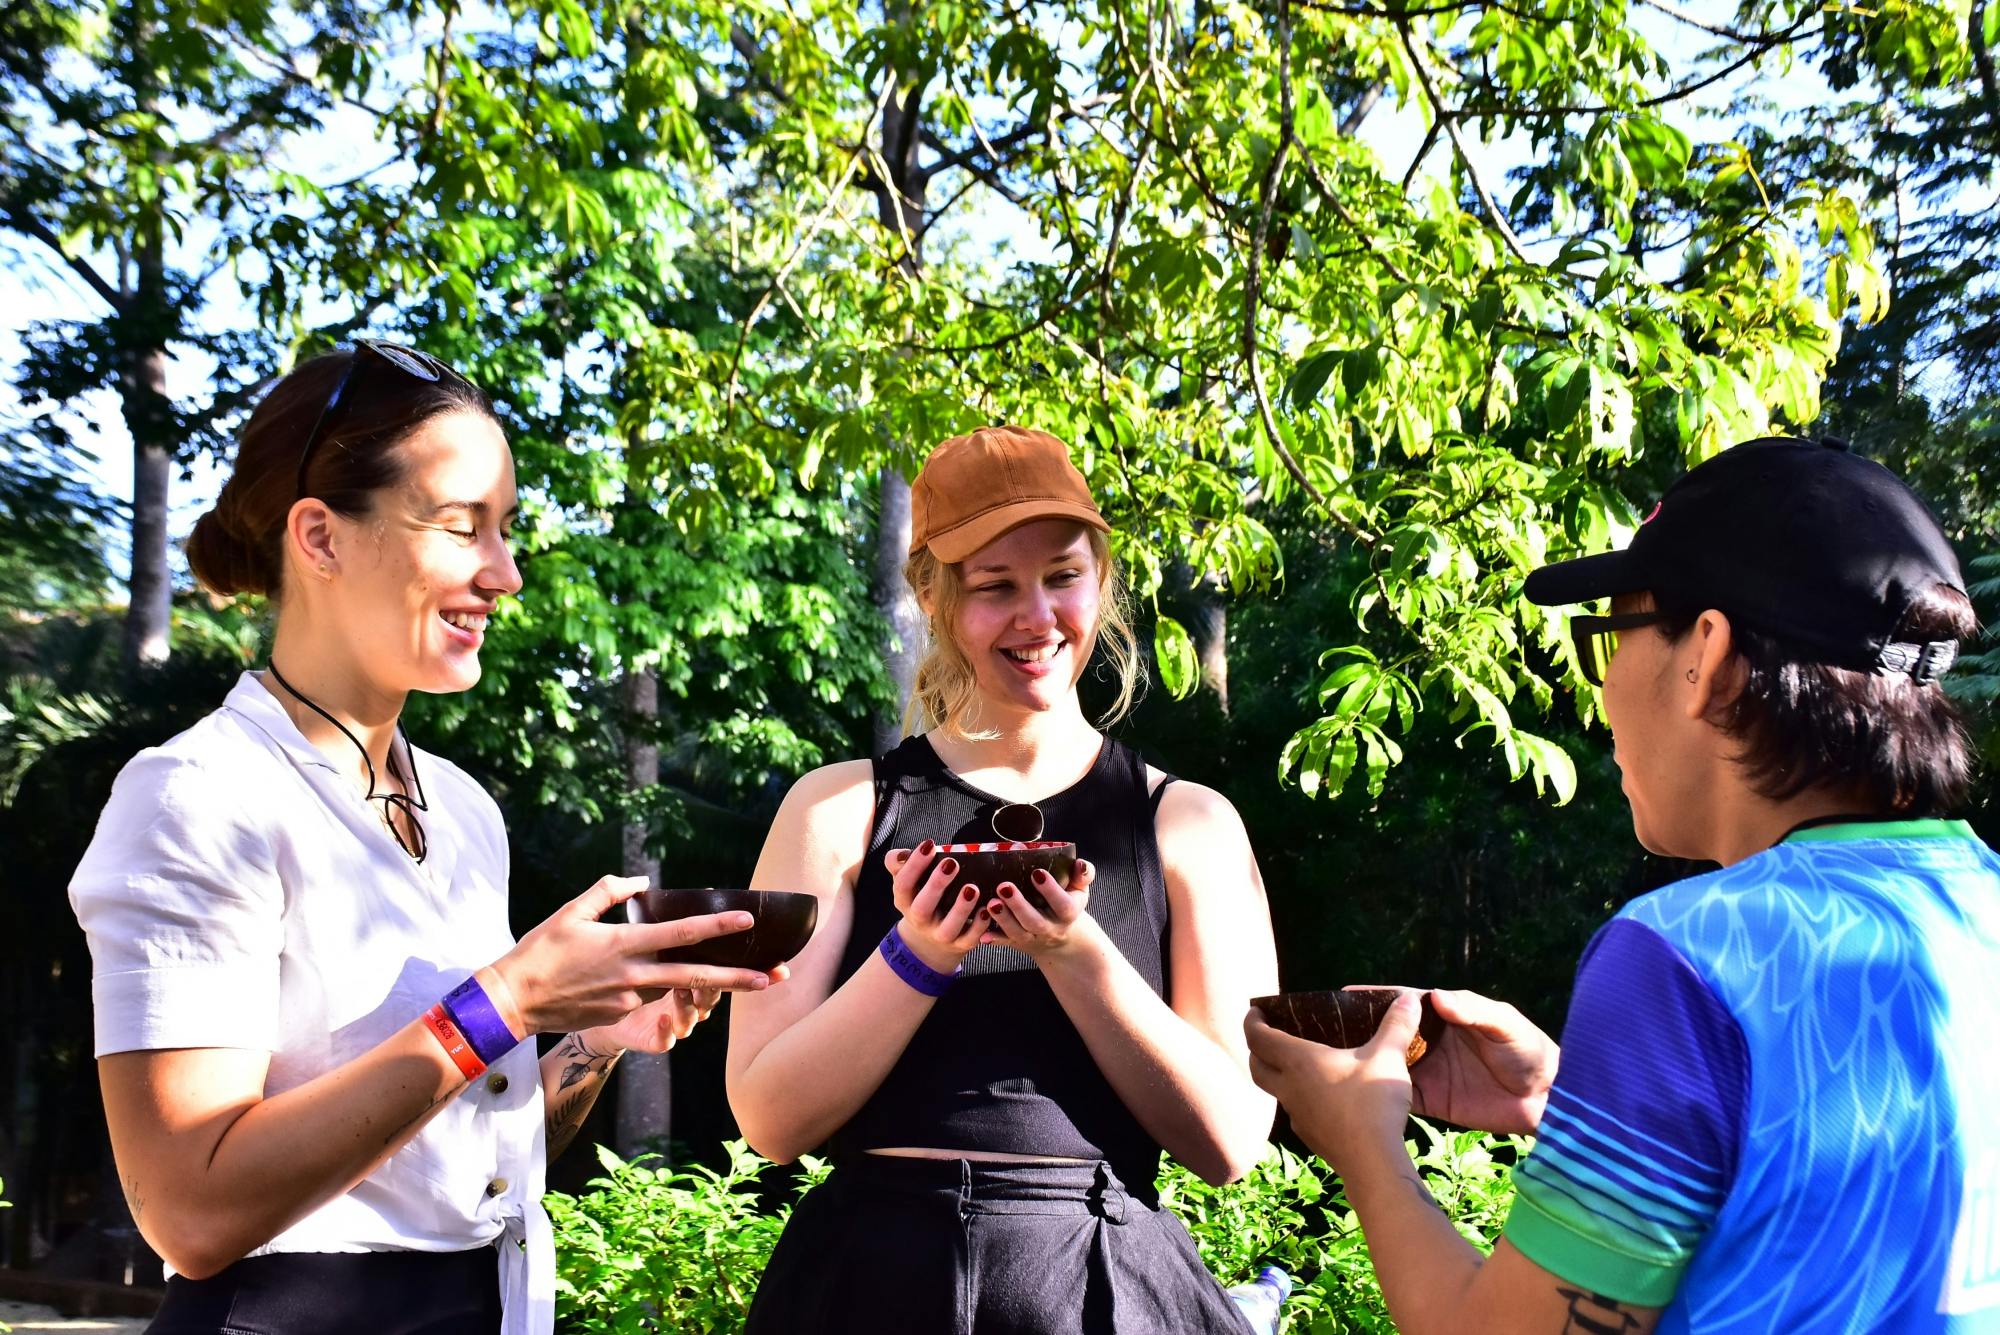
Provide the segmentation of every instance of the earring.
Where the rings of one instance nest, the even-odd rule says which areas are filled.
[[[1685,678],[1689,684],[1694,684],[1696,681],[1697,674],[1695,668],[1691,667],[1685,674]]]

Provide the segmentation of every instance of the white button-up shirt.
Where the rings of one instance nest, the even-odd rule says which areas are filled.
[[[162,746],[139,753],[121,772],[69,891],[92,954],[96,1053],[202,1047],[269,1051],[266,1096],[294,1088],[374,1048],[514,944],[507,917],[508,846],[498,810],[489,795],[453,764],[419,751],[415,766],[430,809],[419,817],[429,841],[420,866],[399,846],[374,805],[301,734],[271,692],[246,672],[219,709]],[[540,1204],[545,1164],[544,1102],[534,1042],[526,1042],[492,1066],[362,1183],[306,1216],[255,1252],[453,1251],[498,1244],[506,1335],[544,1335],[553,1329],[554,1261],[551,1228]]]

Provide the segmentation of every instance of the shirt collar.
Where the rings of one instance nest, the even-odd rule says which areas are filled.
[[[243,718],[268,737],[297,764],[336,771],[336,767],[322,751],[305,738],[277,698],[251,671],[244,671],[224,701],[224,706]]]
[[[1977,839],[1970,826],[1964,820],[1916,819],[1909,820],[1862,821],[1823,825],[1794,831],[1782,842],[1786,844],[1872,840],[1945,838]]]

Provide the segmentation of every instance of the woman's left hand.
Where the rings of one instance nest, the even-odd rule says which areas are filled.
[[[1005,944],[1037,958],[1055,957],[1074,947],[1084,934],[1079,925],[1086,923],[1090,887],[1094,879],[1094,865],[1079,858],[1075,863],[1067,886],[1061,885],[1044,869],[1033,871],[1033,888],[1047,906],[1044,913],[1012,881],[997,886],[998,897],[984,910],[992,925],[981,938],[982,944]]]
[[[1391,1149],[1400,1156],[1404,1127],[1411,1108],[1411,1082],[1404,1056],[1420,1016],[1419,992],[1405,991],[1386,1014],[1374,1038],[1361,1047],[1343,1050],[1289,1035],[1270,1026],[1254,1008],[1244,1020],[1252,1079],[1284,1106],[1299,1137],[1337,1171],[1347,1176],[1367,1167],[1373,1157]]]
[[[721,991],[710,989],[673,989],[656,1000],[639,1007],[615,1023],[590,1031],[596,1046],[650,1053],[665,1053],[679,1040],[687,1037],[701,1020],[706,1019],[720,999]]]

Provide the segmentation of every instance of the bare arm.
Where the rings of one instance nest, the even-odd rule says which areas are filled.
[[[1206,1180],[1217,1183],[1242,1176],[1261,1154],[1272,1123],[1275,1104],[1250,1079],[1240,1020],[1251,996],[1276,990],[1275,950],[1260,875],[1239,817],[1224,798],[1199,784],[1175,783],[1162,798],[1158,829],[1172,928],[1167,966],[1172,1006],[1161,1000],[1088,915],[1052,882],[1036,884],[1058,922],[1047,921],[1019,896],[1005,896],[994,918],[1009,943],[1032,954],[1107,1080],[1140,1124],[1171,1154]]]
[[[874,953],[837,990],[833,985],[853,924],[853,890],[873,818],[872,764],[855,760],[825,767],[803,777],[789,793],[774,822],[751,881],[754,888],[808,890],[820,896],[819,922],[809,946],[791,963],[793,978],[785,987],[733,1000],[727,1076],[730,1106],[748,1143],[777,1162],[788,1162],[816,1147],[854,1115],[887,1076],[934,1002],[905,983]],[[906,945],[939,972],[950,973],[979,938],[972,901],[960,900],[942,921],[932,921],[938,895],[951,873],[933,853],[897,862],[894,884],[898,905],[908,912],[901,931]]]
[[[99,1071],[115,1158],[142,1235],[177,1272],[196,1278],[213,1274],[360,1182],[413,1137],[436,1110],[466,1087],[464,1076],[417,1016],[370,1051],[293,1089],[265,1097],[268,1053],[216,1048],[133,1051],[101,1057]],[[739,929],[748,916],[724,914],[653,925],[601,924],[595,918],[642,883],[606,878],[524,937],[508,954],[478,975],[516,1036],[614,1022],[640,1006],[645,993],[690,984],[694,966],[657,964],[658,950]],[[736,987],[761,986],[764,974],[708,969],[700,981]]]
[[[1245,1022],[1258,1082],[1275,1093],[1291,1115],[1294,1130],[1341,1174],[1349,1202],[1359,1219],[1396,1328],[1411,1335],[1650,1335],[1661,1310],[1624,1303],[1560,1279],[1502,1240],[1489,1259],[1481,1255],[1436,1207],[1403,1146],[1402,1133],[1411,1095],[1403,1054],[1418,1020],[1415,993],[1398,1001],[1371,1042],[1358,1050],[1333,1049],[1275,1031],[1253,1013]]]
[[[676,988],[661,998],[637,1009],[615,1024],[567,1034],[541,1058],[540,1069],[546,1116],[546,1157],[552,1161],[568,1148],[608,1082],[620,1058],[629,1050],[664,1054],[708,1016],[720,998],[719,989]],[[784,965],[773,970],[774,982],[788,976]]]
[[[351,1189],[409,1141],[443,1104],[467,1086],[452,1060],[418,1019],[361,1057],[281,1095],[262,1096],[270,1054],[234,1049],[187,1049],[117,1053],[99,1059],[99,1070],[114,1153],[135,1223],[148,1242],[179,1273],[198,1279],[214,1274],[329,1200]]]

